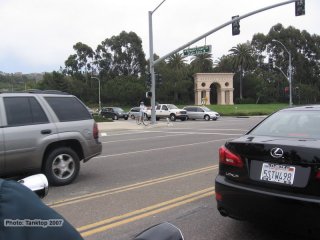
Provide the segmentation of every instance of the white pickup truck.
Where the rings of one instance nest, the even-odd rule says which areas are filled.
[[[187,111],[183,109],[179,109],[179,108],[172,104],[158,104],[156,107],[156,120],[158,120],[161,118],[168,118],[172,121],[176,121],[174,120],[179,119],[182,121],[186,120],[187,118]],[[145,111],[149,119],[151,116],[151,109]]]

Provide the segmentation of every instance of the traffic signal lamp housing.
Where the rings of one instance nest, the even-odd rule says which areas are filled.
[[[235,35],[239,35],[240,33],[240,21],[238,20],[239,21],[232,22],[232,33],[233,37]],[[232,16],[232,21],[234,18],[238,18],[240,16],[238,15],[236,16]]]
[[[305,0],[299,0],[295,2],[295,16],[298,16],[305,15]]]
[[[156,83],[158,86],[162,85],[162,75],[160,73],[156,73],[155,75],[156,79]]]
[[[151,98],[152,97],[152,93],[153,92],[149,91],[147,92],[146,93],[146,98]]]
[[[269,69],[271,69],[275,67],[275,63],[273,59],[270,57],[269,57],[268,61],[268,65]]]
[[[146,84],[148,87],[151,87],[152,82],[151,78],[151,74],[149,73],[147,73]]]

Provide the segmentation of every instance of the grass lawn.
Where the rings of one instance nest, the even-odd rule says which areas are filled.
[[[275,104],[245,104],[225,105],[208,105],[207,107],[219,113],[223,116],[240,116],[261,115],[268,115],[280,109],[288,107],[288,104],[282,104],[279,103]]]

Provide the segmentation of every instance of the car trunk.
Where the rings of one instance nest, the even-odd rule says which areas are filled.
[[[229,151],[238,156],[243,160],[243,167],[237,167],[225,164],[220,164],[220,174],[224,175],[230,180],[240,182],[247,185],[254,185],[257,187],[283,192],[298,193],[314,196],[320,196],[320,155],[319,140],[311,139],[263,137],[259,136],[246,135],[226,143],[226,147]],[[271,151],[276,152],[272,157]]]

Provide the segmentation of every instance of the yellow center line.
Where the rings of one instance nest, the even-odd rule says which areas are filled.
[[[72,204],[90,200],[93,199],[105,196],[119,193],[136,189],[149,186],[152,185],[161,183],[174,180],[181,178],[186,177],[205,172],[214,170],[218,168],[218,165],[215,165],[211,166],[194,170],[169,176],[164,177],[150,180],[129,185],[103,191],[101,191],[84,195],[55,202],[47,205],[54,208],[56,208]]]
[[[121,215],[117,216],[84,226],[77,228],[83,237],[85,237],[116,227],[150,216],[156,214],[160,213],[179,206],[210,196],[214,196],[214,186],[209,188],[205,189],[180,197],[167,201],[157,204],[141,209]]]

